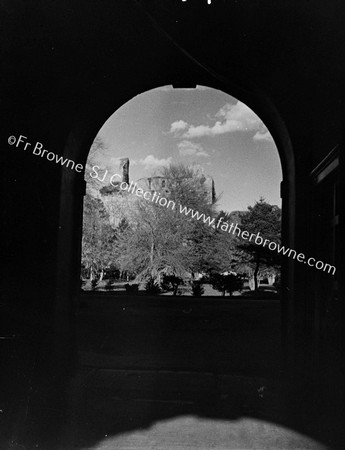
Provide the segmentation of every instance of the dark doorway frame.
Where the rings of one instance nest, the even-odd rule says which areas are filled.
[[[74,334],[74,312],[79,299],[80,289],[80,274],[83,204],[85,189],[84,172],[63,171],[61,180],[56,287],[56,302],[55,323],[61,338],[61,332],[66,338],[66,343]],[[240,100],[253,110],[264,122],[274,139],[279,154],[282,167],[283,179],[281,186],[282,208],[282,242],[286,246],[294,249],[296,220],[295,207],[295,159],[290,137],[282,116],[268,96],[258,90],[249,82],[245,82],[240,86],[236,83],[226,82],[216,79],[212,74],[195,77],[192,84],[189,77],[184,86],[180,79],[176,87],[190,87],[197,84],[220,90]],[[175,85],[172,77],[164,77],[146,84],[139,81],[135,86],[129,79],[127,89],[119,90],[112,95],[104,89],[94,92],[86,110],[79,111],[71,128],[64,150],[64,156],[85,166],[89,151],[95,137],[107,119],[118,109],[137,95],[149,90],[166,85]],[[282,341],[284,354],[287,362],[294,362],[294,274],[293,259],[285,258],[282,264]]]

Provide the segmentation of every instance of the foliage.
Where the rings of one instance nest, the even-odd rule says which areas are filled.
[[[117,260],[121,270],[136,275],[137,281],[143,281],[149,277],[153,278],[159,282],[164,274],[174,274],[177,276],[184,276],[189,259],[187,250],[183,245],[181,236],[182,230],[178,228],[178,224],[171,211],[154,204],[146,203],[141,203],[138,201],[136,210],[133,214],[133,223],[121,233],[117,237],[114,250],[118,256]]]
[[[104,279],[111,280],[112,280],[113,283],[114,281],[119,279],[120,277],[120,272],[114,264],[110,264],[110,266],[105,269]]]
[[[187,206],[196,210],[208,213],[212,213],[212,204],[204,185],[206,178],[201,171],[197,168],[181,164],[172,164],[161,168],[160,175],[168,180],[169,193],[169,197],[177,203],[183,206]]]
[[[93,142],[92,146],[91,146],[87,160],[85,173],[86,179],[88,183],[96,184],[98,182],[89,175],[92,171],[92,167],[97,164],[101,166],[100,161],[104,160],[107,153],[107,147],[100,136],[98,134]]]
[[[231,297],[233,293],[235,291],[241,290],[243,286],[243,279],[240,275],[234,274],[230,274],[226,275],[217,273],[211,274],[211,283],[213,288],[223,293],[223,297],[227,291]]]
[[[82,250],[82,265],[89,271],[91,282],[98,276],[99,272],[103,272],[106,267],[110,264],[113,258],[112,245],[114,241],[115,235],[114,231],[110,225],[108,213],[107,213],[101,200],[94,198],[88,194],[86,194],[84,202],[84,214],[83,227]]]
[[[152,295],[156,295],[160,293],[161,291],[161,290],[158,284],[153,278],[149,278],[145,286],[145,290],[147,294]]]
[[[204,293],[204,288],[201,281],[195,280],[193,280],[191,284],[192,288],[192,295],[195,297],[201,297]]]
[[[127,293],[137,293],[139,289],[139,284],[128,284],[128,283],[124,285],[125,289]]]
[[[164,275],[163,278],[161,285],[161,288],[166,291],[172,291],[174,296],[178,295],[177,294],[178,288],[182,283],[183,285],[183,280],[182,278],[175,275]]]
[[[181,214],[179,206],[185,206],[213,218],[215,205],[210,202],[210,182],[199,170],[179,164],[163,168],[159,174],[167,179],[167,185],[163,195],[176,204],[175,208],[162,206],[138,197],[131,205],[131,221],[123,219],[115,229],[109,223],[109,216],[101,200],[94,198],[89,195],[85,195],[82,252],[82,264],[90,275],[91,282],[96,283],[97,277],[111,276],[109,269],[118,276],[126,274],[127,280],[134,279],[138,283],[149,279],[147,286],[150,292],[156,292],[155,284],[171,291],[176,295],[182,280],[196,273],[203,274],[213,274],[213,283],[219,291],[231,293],[238,288],[240,281],[232,276],[218,275],[222,273],[246,273],[253,288],[257,289],[261,278],[279,274],[279,259],[277,253],[254,243],[246,241],[234,234],[226,231],[226,226],[217,227],[218,219],[224,224],[237,223],[241,230],[255,234],[259,232],[263,239],[268,239],[276,243],[280,243],[280,227],[281,213],[279,207],[266,203],[262,198],[245,213],[220,211],[212,226],[189,215]],[[195,296],[200,294],[202,287],[195,284]],[[103,152],[102,143],[98,143]]]
[[[108,278],[106,283],[105,288],[107,290],[111,290],[113,289],[114,281],[116,281],[112,278]]]
[[[211,227],[195,219],[182,215],[179,210],[179,203],[211,215],[212,207],[207,199],[204,187],[200,183],[199,174],[183,165],[173,166],[164,169],[164,175],[169,181],[169,199],[176,202],[176,209],[159,206],[155,203],[143,199],[137,200],[131,224],[118,234],[115,245],[116,252],[120,269],[135,274],[137,281],[143,281],[149,277],[155,280],[160,284],[164,276],[175,276],[183,279],[188,273],[201,270],[207,254],[212,248],[212,238],[214,231]]]
[[[249,278],[253,280],[254,290],[258,289],[260,280],[273,274],[279,273],[280,267],[280,259],[277,253],[261,245],[253,243],[255,241],[247,242],[242,241],[238,246],[238,250],[241,252],[241,256],[236,267],[238,271],[246,272]],[[262,197],[253,206],[249,206],[247,211],[241,215],[241,230],[246,231],[250,234],[260,235],[262,242],[266,239],[279,244],[281,237],[281,211],[278,206],[269,204]]]
[[[91,190],[84,196],[83,232],[82,245],[82,265],[85,269],[85,271],[91,282],[96,279],[102,280],[106,270],[109,266],[115,262],[113,246],[116,236],[116,230],[111,227],[109,216],[102,201],[89,193],[93,190],[99,190],[102,183],[90,176],[91,169],[94,164],[100,164],[99,160],[105,157],[107,153],[107,147],[98,135],[92,145],[88,157],[85,174],[87,183]]]

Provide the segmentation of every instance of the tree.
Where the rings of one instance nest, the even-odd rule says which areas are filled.
[[[178,291],[179,286],[183,283],[183,279],[174,275],[165,275],[161,284],[162,289],[168,291],[172,291],[173,295],[176,296]]]
[[[86,166],[86,170],[85,172],[87,176],[91,170],[93,165],[95,164],[99,164],[99,160],[103,159],[106,154],[107,150],[107,146],[99,135],[97,135],[93,142],[88,155]],[[93,178],[89,177],[88,178],[88,182],[93,180]]]
[[[196,167],[192,167],[181,164],[177,164],[162,168],[160,174],[169,180],[169,198],[173,199],[177,205],[185,206],[194,210],[211,218],[215,215],[215,211],[217,200],[214,196],[213,185],[206,183],[207,179],[201,170]],[[184,245],[188,245],[190,265],[189,269],[192,274],[197,273],[208,272],[213,269],[215,262],[213,256],[217,238],[214,228],[202,220],[198,220],[190,216],[185,216],[176,212],[179,216],[181,222],[184,222]]]
[[[218,221],[222,218],[222,223],[234,221],[237,216],[238,212],[234,213],[227,213],[223,211],[220,211],[215,219],[214,227],[208,227],[208,233],[204,236],[201,257],[199,260],[204,272],[208,274],[216,272],[220,273],[229,272],[236,272],[238,264],[241,260],[243,251],[239,250],[238,245],[241,243],[239,238],[233,234],[222,231],[217,225]]]
[[[82,264],[89,272],[91,282],[95,280],[99,274],[101,280],[102,279],[104,270],[112,261],[113,256],[112,251],[112,246],[115,237],[115,233],[109,222],[109,216],[105,209],[101,200],[94,198],[90,195],[86,194],[84,202],[83,232],[82,243]]]
[[[184,165],[181,163],[162,167],[159,173],[160,175],[168,180],[169,192],[169,197],[178,204],[182,205],[207,214],[212,214],[215,206],[216,202],[210,202],[209,195],[204,186],[205,177],[201,171],[197,168]]]
[[[262,197],[253,206],[249,206],[247,211],[241,214],[241,230],[246,231],[250,234],[260,234],[263,243],[264,239],[280,244],[281,238],[281,211],[279,207],[268,203]],[[255,291],[259,286],[259,279],[278,272],[280,260],[277,253],[261,245],[256,244],[253,242],[243,242],[237,247],[243,253],[237,266],[241,272],[246,271],[249,276],[253,277]]]
[[[181,277],[185,276],[185,272],[189,267],[190,258],[188,254],[188,249],[183,243],[183,229],[174,212],[165,208],[145,200],[137,200],[134,206],[136,209],[133,214],[131,224],[117,236],[114,250],[118,256],[117,260],[121,269],[127,271],[136,276],[136,281],[142,281],[149,278],[160,281],[163,275],[175,275]]]
[[[227,274],[223,274],[215,273],[211,275],[210,280],[213,288],[220,291],[224,297],[227,291],[231,297],[233,292],[242,289],[243,285],[243,278],[239,275],[233,273]]]
[[[175,209],[160,206],[155,203],[142,199],[138,199],[134,206],[135,210],[129,227],[119,234],[116,243],[116,251],[119,256],[118,260],[121,268],[135,274],[138,281],[150,278],[160,282],[164,275],[173,276],[184,278],[189,274],[202,269],[203,261],[207,252],[206,240],[212,240],[213,229],[208,225],[189,216],[180,215],[179,205],[183,205],[208,215],[212,213],[212,206],[208,199],[208,194],[200,181],[200,173],[194,169],[179,165],[171,165],[161,170],[161,174],[168,180],[169,194],[166,195],[177,205]]]

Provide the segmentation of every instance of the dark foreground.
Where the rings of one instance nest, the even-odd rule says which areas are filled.
[[[302,390],[296,389],[284,366],[280,341],[280,303],[276,300],[253,300],[221,298],[144,297],[84,295],[77,319],[79,367],[70,387],[67,408],[56,413],[63,416],[61,431],[47,423],[43,439],[31,448],[52,449],[98,449],[140,450],[205,449],[343,449],[342,424],[336,411],[326,400],[312,394],[307,384]],[[54,418],[54,411],[46,415]]]
[[[79,375],[71,420],[73,426],[66,430],[65,443],[73,441],[76,448],[115,449],[305,449],[341,448],[342,443],[339,437],[339,423],[327,413],[296,393],[287,382],[281,353],[280,332],[280,301],[209,298],[196,299],[172,298],[139,298],[135,300],[125,296],[117,299],[94,299],[85,295],[78,319],[80,361],[82,365]]]

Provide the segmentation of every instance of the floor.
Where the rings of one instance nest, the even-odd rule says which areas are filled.
[[[338,422],[322,409],[300,397],[287,382],[281,357],[280,336],[280,301],[209,298],[199,299],[149,298],[131,299],[124,296],[115,300],[103,297],[97,300],[85,297],[78,318],[80,371],[74,381],[69,409],[70,413],[60,448],[140,450],[153,449],[167,450],[180,449],[313,449],[317,450],[341,448]]]
[[[62,373],[58,366],[52,371],[44,363],[49,353],[41,352],[39,357],[44,376],[35,375],[37,357],[30,356],[30,342],[25,335],[5,342],[10,364],[2,369],[13,382],[2,386],[9,394],[1,405],[0,420],[5,417],[0,435],[0,450],[99,450],[103,449],[132,450],[198,450],[305,449],[322,450],[345,449],[344,423],[330,399],[313,387],[308,373],[305,383],[298,383],[288,375],[282,356],[280,332],[281,324],[279,300],[252,300],[241,298],[204,297],[200,299],[168,296],[160,297],[96,294],[83,296],[77,316],[78,364],[73,373]],[[70,356],[68,340],[60,345],[62,355]],[[32,340],[41,339],[40,335],[31,335]],[[39,348],[33,341],[33,348]]]

